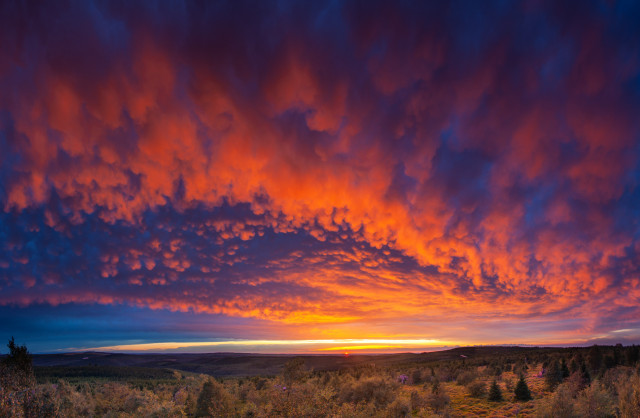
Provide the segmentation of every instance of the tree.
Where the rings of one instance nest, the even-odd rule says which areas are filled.
[[[299,357],[291,360],[286,363],[284,367],[283,374],[285,385],[290,386],[295,382],[302,380],[305,375],[305,362],[303,358]]]
[[[561,366],[558,360],[553,360],[549,365],[545,373],[545,380],[547,388],[552,391],[562,382],[563,378],[563,371]]]
[[[603,359],[603,355],[600,349],[596,344],[590,348],[588,356],[588,361],[591,372],[596,376],[602,365]]]
[[[9,349],[9,354],[0,361],[0,388],[15,390],[19,390],[34,385],[35,381],[32,364],[32,358],[25,345],[17,346],[13,337],[12,337],[7,345]]]
[[[594,381],[591,385],[583,390],[575,401],[575,405],[579,416],[586,417],[608,417],[615,416],[615,409],[613,399],[611,395],[599,381]],[[638,415],[631,415],[636,417]]]
[[[622,379],[617,383],[616,388],[618,395],[618,407],[620,411],[620,416],[625,417],[636,417],[640,416],[640,389],[640,374],[636,373],[626,379]]]
[[[515,399],[521,401],[527,401],[532,399],[531,393],[525,380],[524,375],[520,375],[520,378],[514,390]]]
[[[626,352],[626,361],[628,366],[634,366],[636,362],[640,359],[640,347],[635,345],[629,347]]]
[[[33,375],[32,357],[25,345],[19,346],[15,343],[14,337],[12,336],[7,345],[9,352],[8,356],[3,359],[3,362],[6,366],[23,372],[27,375]]]
[[[554,393],[549,396],[542,399],[537,403],[534,411],[536,416],[543,418],[574,418],[577,416],[574,408],[575,400],[572,394],[572,389],[568,387],[567,382],[559,385]]]
[[[586,365],[583,363],[580,368],[580,370],[581,376],[584,382],[585,386],[589,385],[591,381],[591,377],[588,370]]]
[[[235,412],[233,401],[233,399],[226,390],[223,385],[210,378],[204,385],[197,400],[196,413],[196,417],[223,417],[232,416]]]
[[[422,381],[422,373],[420,369],[414,369],[412,375],[412,383],[415,384],[420,384]]]
[[[564,358],[562,358],[561,362],[561,366],[562,378],[565,379],[569,377],[571,373]]]
[[[490,388],[488,398],[490,401],[494,401],[498,402],[503,400],[502,394],[499,385],[498,385],[496,380],[493,380],[492,384]]]

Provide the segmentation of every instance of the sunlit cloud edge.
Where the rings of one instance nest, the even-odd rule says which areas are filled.
[[[161,342],[113,345],[94,347],[75,347],[59,350],[73,352],[90,351],[113,352],[160,352],[177,350],[184,351],[191,349],[200,351],[204,348],[210,348],[216,350],[247,351],[247,349],[254,352],[270,351],[274,348],[289,352],[301,351],[306,352],[316,352],[339,351],[344,349],[355,350],[376,350],[385,349],[413,351],[422,348],[429,349],[459,345],[453,342],[434,339],[322,339],[318,340],[235,340],[213,341],[169,342]]]

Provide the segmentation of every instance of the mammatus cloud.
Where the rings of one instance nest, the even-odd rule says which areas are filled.
[[[6,2],[1,8],[0,61],[0,247],[0,304],[28,308],[34,304],[104,304],[270,320],[281,335],[309,338],[382,337],[390,335],[460,340],[469,328],[514,327],[508,338],[575,341],[637,326],[640,280],[638,274],[638,186],[640,67],[637,5],[593,1],[576,10],[551,2],[405,6],[355,3],[261,4],[218,2],[204,5],[79,3],[63,6]],[[520,333],[515,326],[527,321],[538,324]],[[439,325],[446,316],[450,329]]]

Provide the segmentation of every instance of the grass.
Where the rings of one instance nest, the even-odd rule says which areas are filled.
[[[561,392],[549,391],[544,377],[536,377],[543,365],[559,359],[574,363],[572,379],[578,376],[580,370],[595,364],[599,356],[608,359],[588,371],[596,385],[594,391],[575,392],[570,402],[579,412],[590,406],[590,393],[597,395],[598,402],[611,414],[624,409],[640,411],[640,406],[618,394],[640,390],[638,351],[634,346],[556,349],[464,348],[434,355],[356,356],[348,358],[337,356],[302,356],[214,355],[172,356],[170,364],[185,369],[203,369],[220,371],[212,385],[220,393],[210,399],[223,399],[226,408],[234,411],[233,416],[380,416],[435,416],[431,405],[447,405],[440,415],[456,417],[530,417],[552,406]],[[204,384],[211,381],[210,375],[180,371],[167,367],[168,356],[150,355],[144,356],[98,355],[91,366],[83,365],[85,358],[71,355],[41,357],[50,367],[35,367],[38,385],[30,389],[38,403],[34,407],[21,391],[0,393],[0,416],[7,407],[6,416],[18,416],[22,404],[15,405],[14,399],[18,396],[27,408],[35,408],[44,413],[53,407],[70,416],[79,411],[88,411],[85,415],[118,412],[119,416],[193,416],[201,400]],[[516,401],[513,391],[522,369],[533,399],[525,402]],[[495,379],[504,399],[498,402],[489,401],[488,393],[472,389],[482,383],[488,388]],[[437,382],[446,396],[434,396],[431,391]],[[397,378],[402,375],[410,376],[409,384],[400,384]],[[620,385],[628,385],[626,392],[619,392]],[[53,365],[62,360],[68,363]]]

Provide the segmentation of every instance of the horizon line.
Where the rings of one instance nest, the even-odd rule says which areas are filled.
[[[236,354],[287,355],[336,355],[340,352],[351,354],[392,354],[443,351],[456,348],[491,347],[556,348],[585,347],[597,345],[595,341],[551,342],[540,344],[524,343],[466,344],[457,342],[428,339],[332,339],[317,340],[307,339],[305,340],[238,340],[171,342],[139,343],[84,347],[69,347],[45,352],[41,351],[33,354],[52,354],[96,352],[100,353],[147,354],[219,354],[223,353]],[[220,347],[221,351],[201,351],[202,349]],[[271,351],[277,347],[282,348],[282,351]]]

